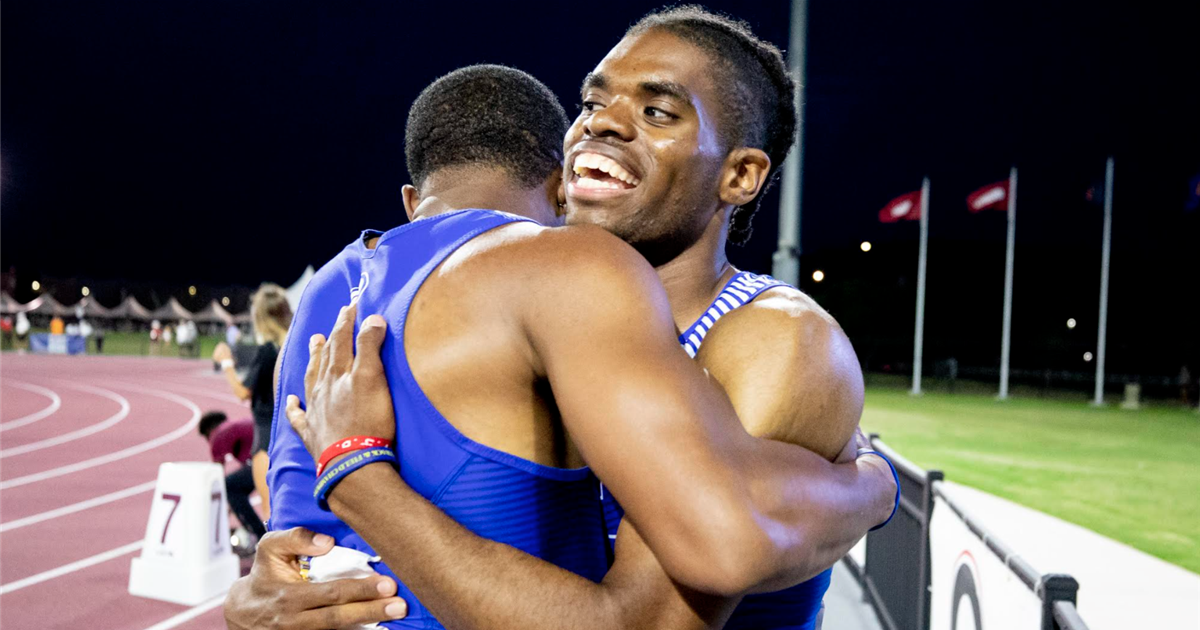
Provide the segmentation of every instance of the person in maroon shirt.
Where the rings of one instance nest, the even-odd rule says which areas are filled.
[[[255,425],[250,418],[228,421],[225,413],[218,411],[211,411],[202,416],[199,425],[199,432],[209,442],[213,462],[224,465],[227,458],[233,458],[240,464],[239,468],[226,476],[226,490],[230,506],[238,518],[257,538],[261,538],[266,531],[264,523],[250,503],[249,497],[254,488],[252,470],[248,463],[252,453]]]

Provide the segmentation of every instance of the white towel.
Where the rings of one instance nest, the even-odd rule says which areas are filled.
[[[368,555],[357,550],[346,547],[336,546],[329,553],[319,556],[300,556],[301,576],[310,582],[326,582],[340,579],[368,577],[377,574],[370,564],[382,561],[380,557]],[[378,624],[351,626],[352,630],[379,628]]]

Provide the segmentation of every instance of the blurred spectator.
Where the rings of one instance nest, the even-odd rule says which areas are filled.
[[[105,330],[103,325],[97,325],[94,330],[93,336],[97,354],[102,354],[105,336]]]
[[[163,327],[161,335],[164,347],[168,347],[172,344],[173,334],[172,328],[169,324]]]
[[[65,334],[71,336],[78,336],[82,334],[80,323],[76,321],[74,321],[66,325],[65,330]]]
[[[1185,363],[1181,368],[1178,378],[1178,382],[1180,389],[1181,400],[1185,406],[1190,406],[1190,392],[1192,381],[1192,377],[1188,367]]]
[[[65,322],[60,316],[56,315],[51,319],[49,329],[51,334],[57,335],[61,335],[65,333]]]
[[[6,346],[12,346],[14,343],[14,322],[12,318],[8,316],[3,316],[0,320],[0,334],[2,334],[3,341]]]
[[[195,358],[199,358],[199,332],[197,324],[190,319],[186,324],[188,330],[189,342],[189,356]]]
[[[78,334],[86,338],[90,338],[94,334],[94,329],[90,323],[85,319],[80,319],[78,323]]]
[[[253,473],[249,464],[255,429],[253,420],[247,419],[228,421],[225,413],[218,411],[210,411],[200,418],[199,432],[209,443],[213,462],[225,465],[227,458],[238,462],[238,469],[226,475],[226,491],[230,506],[240,522],[259,538],[265,535],[265,527],[262,519],[254,509],[250,502],[250,494],[254,489]]]
[[[26,340],[31,328],[31,325],[25,312],[17,312],[14,330],[17,340],[23,344]]]
[[[189,320],[179,322],[176,328],[176,341],[180,351],[180,357],[185,356],[189,357],[193,356],[194,344],[198,335],[195,328],[195,324]]]
[[[236,346],[239,342],[242,334],[240,328],[233,323],[230,323],[226,329],[225,334],[225,338],[226,344],[232,348]]]
[[[250,401],[255,423],[255,442],[252,459],[255,486],[263,500],[262,506],[265,519],[271,515],[266,482],[268,463],[267,452],[269,445],[274,407],[274,368],[278,354],[292,320],[292,314],[285,291],[276,284],[264,283],[251,298],[251,312],[255,335],[259,345],[253,359],[247,367],[245,379],[240,379],[235,369],[231,346],[220,342],[213,351],[213,360],[219,364],[235,394],[242,400]]]
[[[150,344],[150,352],[153,356],[161,353],[160,349],[162,341],[162,335],[163,331],[161,322],[156,319],[151,322],[149,334]]]

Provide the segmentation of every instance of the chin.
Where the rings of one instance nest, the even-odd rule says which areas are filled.
[[[592,225],[605,226],[610,222],[611,212],[606,208],[597,206],[590,204],[578,204],[568,203],[567,211],[564,217],[564,225]]]

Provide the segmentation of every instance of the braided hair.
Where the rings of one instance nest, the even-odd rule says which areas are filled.
[[[718,109],[718,132],[727,147],[747,146],[761,149],[769,156],[771,163],[766,182],[755,199],[746,205],[735,208],[731,216],[729,238],[735,244],[744,244],[752,234],[751,221],[766,193],[777,179],[795,138],[797,121],[795,100],[796,86],[778,47],[755,36],[746,22],[711,12],[703,7],[687,5],[649,13],[627,31],[626,36],[636,35],[652,29],[666,31],[700,48],[712,59],[718,84],[732,87],[731,95]]]

